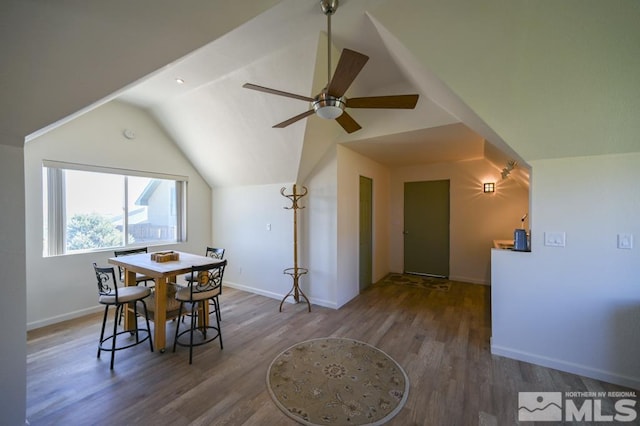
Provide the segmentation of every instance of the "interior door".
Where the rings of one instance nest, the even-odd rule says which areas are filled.
[[[449,201],[449,180],[435,180],[437,181],[406,182],[404,187],[404,272],[441,277],[449,277],[449,220],[450,216]]]
[[[359,288],[361,292],[372,283],[372,198],[372,179],[360,175],[359,206]]]

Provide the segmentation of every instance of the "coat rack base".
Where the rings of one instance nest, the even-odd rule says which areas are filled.
[[[293,279],[293,287],[289,292],[282,300],[279,307],[279,311],[282,312],[282,307],[285,300],[289,297],[293,297],[296,303],[300,303],[300,295],[307,304],[308,308],[308,312],[311,312],[311,306],[309,301],[307,297],[299,286],[299,277],[309,272],[304,268],[295,267],[293,268],[288,268],[283,271],[284,274],[290,275]]]

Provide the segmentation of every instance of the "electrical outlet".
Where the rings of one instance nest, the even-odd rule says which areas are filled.
[[[266,224],[266,229],[267,231],[271,231],[271,224],[269,223]]]
[[[633,247],[633,235],[629,233],[620,233],[617,237],[617,247],[620,249],[632,249]]]
[[[561,247],[565,247],[565,241],[566,237],[565,232],[544,232],[544,246]]]

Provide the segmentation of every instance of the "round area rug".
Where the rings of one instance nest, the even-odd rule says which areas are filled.
[[[321,338],[301,342],[285,350],[274,359],[268,369],[267,376],[267,386],[271,395],[277,406],[293,419],[305,425],[382,425],[397,414],[404,405],[408,395],[409,381],[405,372],[389,355],[370,345],[356,340],[340,338]]]

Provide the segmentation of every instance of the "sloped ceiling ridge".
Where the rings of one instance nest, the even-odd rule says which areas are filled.
[[[383,24],[374,17],[370,15],[371,20],[378,30],[387,49],[397,62],[402,64],[408,78],[437,106],[448,112],[455,120],[464,124],[509,157],[515,160],[525,169],[531,168],[519,154],[515,151],[468,106],[441,79],[419,62],[416,58]]]

